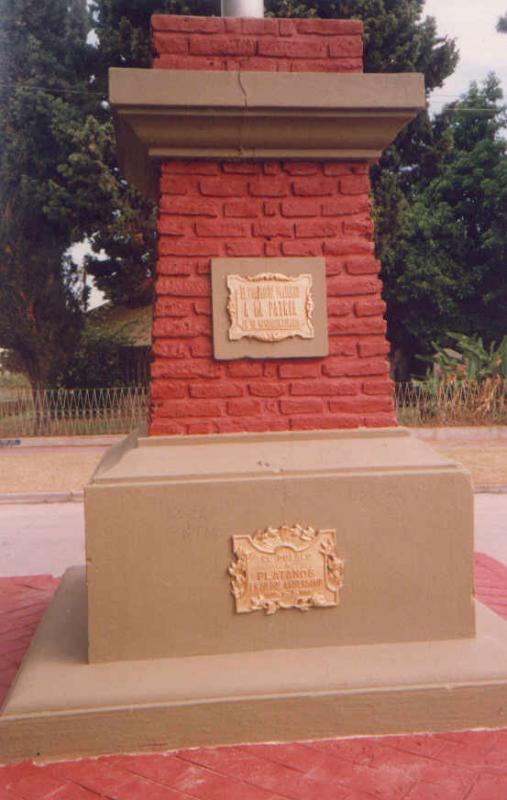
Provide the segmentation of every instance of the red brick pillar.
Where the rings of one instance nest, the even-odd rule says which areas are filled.
[[[386,325],[377,263],[373,251],[367,162],[179,161],[166,162],[161,167],[158,259],[153,335],[151,434],[200,434],[251,431],[384,427],[396,425],[387,357]],[[214,361],[211,331],[210,259],[219,256],[325,256],[327,273],[329,357],[309,359]],[[362,27],[360,21],[320,20],[228,19],[168,16],[153,16],[154,68],[195,70],[248,70],[310,72],[362,72]]]

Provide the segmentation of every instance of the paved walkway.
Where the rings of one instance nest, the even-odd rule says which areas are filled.
[[[43,574],[61,575],[69,565],[84,563],[84,514],[83,503],[66,503],[17,505],[0,505],[0,576]]]
[[[505,800],[507,796],[507,730],[467,732],[432,735],[368,738],[180,750],[171,753],[139,756],[114,756],[57,763],[40,766],[29,763],[0,767],[0,800]],[[0,579],[0,684],[5,689],[12,679],[25,649],[57,582],[46,577]],[[507,569],[485,555],[476,559],[476,584],[478,597],[507,618]]]
[[[84,563],[84,524],[83,503],[66,503],[17,505],[0,505],[0,577],[13,576],[23,574],[44,574],[61,575],[69,565]],[[486,553],[507,565],[507,494],[476,494],[475,498],[476,518],[476,550]]]

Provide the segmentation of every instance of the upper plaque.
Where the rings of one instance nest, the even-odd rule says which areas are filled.
[[[227,286],[229,294],[227,307],[230,319],[229,339],[235,341],[247,337],[269,342],[276,342],[295,336],[307,339],[313,339],[315,335],[312,319],[314,305],[312,297],[312,274],[307,274],[291,277],[281,273],[263,273],[253,276],[227,275]]]
[[[215,358],[226,360],[245,358],[305,358],[328,355],[327,314],[327,303],[325,277],[325,261],[321,258],[226,258],[212,260],[213,337]]]

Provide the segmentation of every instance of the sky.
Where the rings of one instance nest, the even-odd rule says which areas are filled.
[[[439,35],[447,35],[455,39],[460,55],[460,60],[456,71],[445,83],[441,89],[435,89],[432,94],[431,109],[437,112],[446,102],[450,102],[466,91],[471,81],[475,80],[479,82],[491,71],[495,72],[502,81],[505,96],[507,100],[507,34],[496,33],[496,24],[499,17],[507,12],[507,0],[425,0],[425,14],[436,18]]]

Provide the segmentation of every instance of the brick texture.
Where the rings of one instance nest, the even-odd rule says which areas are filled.
[[[361,72],[363,68],[362,57],[362,23],[355,20],[318,20],[230,19],[156,15],[152,19],[154,60],[152,65],[156,68],[197,70],[225,70],[319,72]]]
[[[388,374],[384,313],[378,267],[373,251],[366,165],[357,163],[340,164],[339,174],[332,176],[328,164],[263,163],[236,164],[228,162],[217,164],[176,161],[162,166],[157,294],[154,328],[151,434],[182,434],[196,431],[196,423],[203,423],[198,431],[209,432],[276,430],[395,425],[391,384]],[[212,355],[210,261],[211,256],[243,256],[309,255],[326,257],[330,346],[329,358],[305,360],[215,362]],[[348,205],[350,186],[364,186],[358,202]],[[323,214],[331,195],[337,203],[333,217]],[[345,225],[355,232],[344,235]]]
[[[162,164],[160,181],[159,248],[153,333],[152,395],[150,433],[154,435],[395,426],[395,420],[385,338],[384,307],[372,240],[367,163],[170,161]],[[330,354],[327,359],[215,362],[212,356],[210,259],[216,257],[322,256],[326,257]],[[166,16],[152,17],[155,68],[221,70],[234,69],[296,71],[362,71],[362,24],[353,20],[252,20]]]

